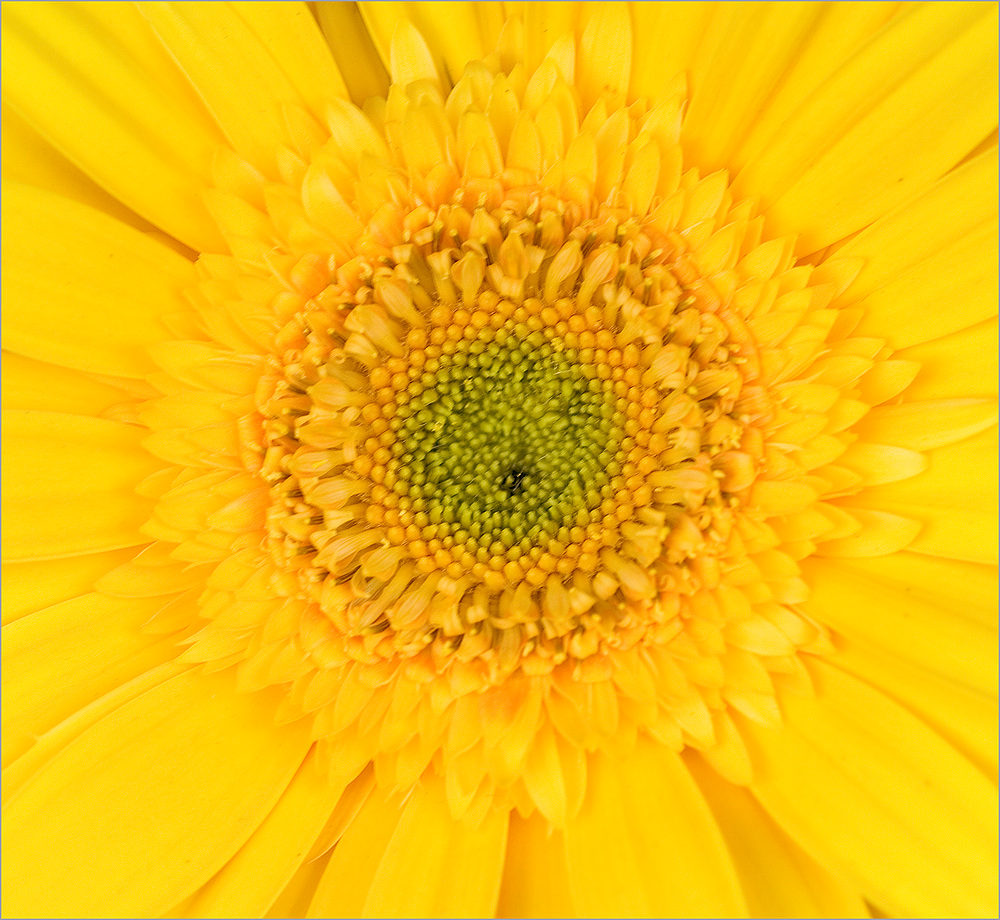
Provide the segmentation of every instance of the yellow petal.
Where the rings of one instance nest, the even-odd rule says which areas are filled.
[[[101,211],[143,231],[154,231],[153,226],[104,190],[47,141],[5,102],[2,117],[2,174],[4,179],[42,188]],[[163,234],[165,240],[173,239]]]
[[[55,559],[7,563],[2,566],[2,586],[3,593],[2,612],[4,625],[36,611],[89,592],[98,578],[132,558],[137,550],[131,547],[120,550]]]
[[[837,651],[832,659],[837,666],[883,692],[903,705],[927,724],[981,769],[988,778],[996,776],[998,761],[998,729],[997,704],[993,691],[995,684],[984,693],[963,686],[929,671],[918,661],[903,660],[840,638],[837,643]]]
[[[195,282],[192,264],[155,240],[97,211],[34,187],[4,183],[5,264],[3,294],[3,333],[7,348],[33,358],[93,373],[139,377],[156,368],[144,348],[169,336],[159,317],[182,309],[181,291]]]
[[[134,6],[114,3],[60,4],[27,3],[7,8],[3,18],[3,77],[5,97],[29,124],[103,188],[147,220],[196,250],[219,248],[222,242],[199,198],[199,190],[208,183],[213,149],[223,140],[202,105]]]
[[[495,914],[507,834],[508,815],[505,810],[491,809],[479,827],[451,818],[442,781],[425,777],[413,790],[374,877],[361,915],[369,917],[457,917],[490,916]]]
[[[309,906],[308,918],[345,918],[360,917],[372,882],[389,841],[400,821],[402,806],[397,798],[387,799],[379,789],[375,789],[362,806],[336,846]]]
[[[362,18],[358,5],[354,3],[324,3],[314,4],[318,22],[325,37],[344,81],[350,98],[356,105],[361,106],[372,96],[385,96],[389,86],[388,74]]]
[[[58,411],[76,414],[99,416],[110,407],[133,401],[125,391],[109,384],[100,382],[88,375],[60,366],[34,360],[12,352],[4,352],[2,367],[3,376],[2,405],[4,409],[32,409]]]
[[[141,447],[142,429],[107,420],[48,412],[5,410],[3,414],[3,502],[5,514],[4,558],[8,561],[52,558],[98,552],[148,542],[139,529],[148,518],[152,503],[135,495],[137,483],[162,466]]]
[[[294,141],[285,114],[286,107],[310,110],[317,119],[322,116],[322,97],[347,94],[332,59],[312,16],[300,3],[283,3],[264,10],[250,10],[224,4],[200,4],[155,2],[142,5],[142,13],[187,77],[238,154],[266,174],[276,173],[277,145]]]
[[[435,57],[427,45],[426,41],[409,19],[401,18],[396,22],[392,32],[389,67],[392,83],[404,85],[417,81],[426,80],[436,84],[441,81]]]
[[[895,585],[879,577],[879,559],[859,560],[804,560],[802,568],[811,588],[810,598],[803,604],[803,611],[860,644],[923,667],[958,683],[988,693],[996,682],[995,627],[953,614],[928,599],[917,597],[903,585]],[[960,584],[954,584],[953,590],[960,594]]]
[[[601,97],[607,96],[612,106],[622,105],[630,80],[633,37],[629,6],[624,3],[586,4],[581,11],[581,31],[576,67],[576,84],[585,112]]]
[[[721,830],[747,900],[751,916],[780,918],[823,917],[869,917],[858,888],[832,874],[801,849],[764,810],[748,791],[723,779],[714,771],[699,763],[697,757],[687,757],[686,762],[709,804]]]
[[[997,417],[997,404],[995,399],[952,399],[926,402],[909,402],[873,409],[852,431],[870,440],[901,446],[911,450],[922,451],[947,445],[979,433],[996,425]]]
[[[293,777],[308,749],[307,732],[302,725],[277,728],[273,723],[274,695],[234,693],[229,676],[186,672],[156,686],[88,729],[38,772],[8,802],[4,812],[5,850],[4,869],[5,911],[22,916],[157,916],[187,896],[219,870],[258,827]]]
[[[863,310],[857,332],[882,338],[895,348],[928,342],[996,316],[998,160],[995,147],[936,182],[923,194],[872,225],[838,251],[838,256],[862,258],[864,266],[845,296]]]
[[[928,469],[916,477],[867,489],[844,505],[878,509],[915,519],[922,524],[921,532],[909,546],[912,551],[991,564],[997,561],[998,456],[997,430],[995,425],[964,440],[927,451]]]
[[[126,600],[90,594],[42,610],[4,627],[3,660],[6,671],[3,744],[4,766],[27,750],[35,738],[121,684],[177,656],[175,641],[141,633],[140,628],[163,604],[163,600]]]
[[[993,916],[996,904],[996,789],[972,765],[904,708],[826,663],[817,662],[811,670],[818,687],[817,697],[784,696],[785,727],[775,732],[737,716],[756,768],[751,790],[780,825],[818,861],[846,879],[855,879],[865,897],[883,911],[904,916]]]
[[[326,823],[344,788],[343,784],[331,783],[329,773],[318,763],[314,748],[306,758],[274,808],[241,849],[226,865],[195,897],[188,910],[191,916],[240,918],[263,915],[301,865],[314,841]]]
[[[326,869],[332,853],[328,852],[300,867],[281,893],[279,897],[263,917],[268,918],[301,918],[306,916],[308,908],[321,878]]]
[[[734,917],[747,916],[740,886],[720,832],[705,801],[679,755],[647,739],[640,739],[633,753],[619,763],[602,754],[591,755],[587,792],[582,811],[567,822],[566,835],[571,892],[579,916],[649,916]]]
[[[915,402],[944,399],[997,397],[1000,374],[996,344],[999,338],[997,317],[920,345],[915,345],[898,352],[899,357],[914,361],[921,366],[916,380],[906,389],[905,400]]]
[[[570,895],[563,833],[552,828],[537,811],[527,818],[523,818],[516,812],[511,812],[506,855],[497,910],[497,916],[516,918],[551,917],[568,917],[574,915],[574,906]]]
[[[799,252],[811,252],[846,236],[918,193],[951,168],[995,126],[997,105],[996,9],[983,5],[954,3],[911,8],[888,24],[866,47],[852,57],[785,123],[778,139],[740,175],[741,191],[761,196],[776,230],[800,234]],[[967,86],[982,87],[970,97]]]

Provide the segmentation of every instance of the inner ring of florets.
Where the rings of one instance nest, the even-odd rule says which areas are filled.
[[[655,246],[639,222],[603,212],[583,220],[560,204],[529,199],[493,208],[461,203],[407,213],[397,244],[363,242],[361,256],[342,268],[277,337],[283,351],[261,401],[266,444],[262,475],[272,485],[268,543],[279,567],[292,574],[344,638],[348,655],[368,662],[414,656],[431,647],[438,669],[451,658],[482,661],[494,682],[517,668],[541,674],[563,661],[662,638],[677,610],[677,594],[693,592],[706,570],[704,559],[720,552],[731,528],[730,454],[743,443],[743,423],[733,412],[742,384],[727,327],[669,272],[676,253]]]

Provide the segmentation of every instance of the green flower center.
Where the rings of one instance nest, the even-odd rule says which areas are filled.
[[[545,544],[565,527],[586,525],[596,518],[601,500],[612,497],[610,470],[623,434],[624,413],[610,389],[610,381],[601,380],[593,363],[581,360],[578,350],[523,324],[510,324],[498,330],[486,329],[473,342],[463,341],[428,367],[419,379],[419,389],[396,412],[402,423],[394,449],[398,491],[410,498],[414,512],[426,514],[429,524],[446,524],[456,543],[476,542],[481,549],[504,552],[520,544],[523,551]]]

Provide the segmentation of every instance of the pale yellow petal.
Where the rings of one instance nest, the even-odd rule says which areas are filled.
[[[7,563],[2,565],[2,612],[4,625],[31,613],[91,591],[97,579],[135,555],[136,547],[107,552],[53,559]]]
[[[30,409],[54,411],[85,415],[99,416],[111,407],[134,402],[124,390],[85,374],[65,367],[28,358],[14,352],[4,351],[2,361],[2,408],[7,409]]]
[[[811,252],[851,234],[925,188],[956,164],[997,125],[997,82],[996,9],[990,5],[950,3],[910,8],[892,22],[867,45],[853,56],[786,121],[778,138],[740,174],[739,191],[762,198],[774,232],[799,234],[799,252]],[[968,86],[982,87],[978,93],[967,93]]]
[[[3,551],[5,561],[55,558],[121,548],[148,542],[139,529],[149,516],[151,504],[133,492],[140,481],[163,466],[141,447],[142,429],[112,421],[51,412],[5,410],[3,414],[3,498],[4,514]]]
[[[997,397],[1000,374],[997,343],[1000,338],[997,317],[993,318],[937,339],[901,350],[898,357],[917,362],[921,366],[918,375],[905,393],[905,400],[918,402],[940,399],[952,399]]]
[[[751,789],[777,822],[816,859],[844,878],[855,880],[866,898],[884,912],[905,916],[993,916],[996,905],[996,789],[988,779],[918,719],[897,704],[830,665],[817,661],[811,671],[818,688],[816,699],[788,694],[783,700],[785,726],[773,731],[737,716],[754,761],[755,774]]]
[[[634,752],[620,762],[598,753],[590,757],[586,798],[579,814],[567,822],[566,833],[570,888],[579,916],[634,916],[738,917],[747,915],[742,892],[720,832],[703,797],[678,754],[647,739],[639,739]]]
[[[838,255],[863,260],[863,267],[844,297],[846,302],[863,310],[857,332],[883,338],[895,349],[934,340],[996,316],[998,163],[995,147],[935,183],[923,194],[872,225],[838,251]]]
[[[837,642],[837,650],[832,660],[841,668],[893,698],[920,718],[982,770],[987,777],[996,777],[998,763],[998,708],[993,686],[984,691],[978,691],[931,672],[921,660],[907,660],[841,638]]]
[[[695,755],[685,757],[685,761],[702,791],[720,827],[745,895],[751,916],[780,918],[823,917],[868,917],[858,888],[832,874],[801,849],[762,808],[749,791],[722,778]]]
[[[30,357],[93,373],[140,377],[156,368],[144,349],[170,335],[160,318],[183,308],[181,292],[195,282],[192,264],[167,247],[136,230],[86,206],[30,186],[4,183],[4,238],[3,334],[6,348]]]
[[[307,729],[301,725],[276,727],[273,722],[274,694],[235,694],[229,675],[187,672],[156,686],[89,728],[22,786],[4,809],[5,854],[4,867],[5,911],[14,916],[158,916],[209,879],[242,846],[272,808],[302,762],[309,745]]]
[[[845,507],[876,509],[912,518],[922,525],[920,533],[908,548],[921,553],[990,564],[996,564],[998,545],[998,451],[996,424],[971,437],[927,451],[928,470],[915,477],[866,489],[856,497],[844,503]]]
[[[343,918],[360,917],[372,883],[387,846],[400,821],[403,809],[398,797],[387,798],[383,792],[376,788],[366,800],[336,846],[318,885],[306,916],[313,918]]]
[[[153,224],[196,250],[217,249],[223,244],[199,197],[200,189],[209,181],[213,150],[223,139],[202,105],[132,4],[102,3],[23,3],[6,5],[3,18],[3,77],[5,98],[32,127],[106,191]]]
[[[497,916],[515,918],[558,917],[573,917],[574,909],[570,893],[563,833],[550,826],[537,810],[529,818],[521,818],[517,811],[511,814],[501,887],[497,909]]]
[[[995,627],[953,614],[930,598],[921,598],[905,584],[893,584],[889,578],[880,578],[879,560],[846,560],[810,559],[801,563],[804,575],[810,586],[810,596],[802,607],[809,615],[860,644],[922,667],[958,683],[986,693],[996,684],[997,672]]]
[[[26,122],[17,112],[4,101],[2,109],[2,175],[4,179],[36,186],[97,209],[145,232],[154,231],[153,225],[116,199],[90,178]],[[176,241],[164,234],[164,238],[179,246]]]
[[[161,600],[118,599],[91,593],[21,618],[3,628],[4,703],[3,766],[29,749],[34,739],[100,697],[141,674],[177,656],[178,650],[173,639],[143,634],[139,628],[165,603]]]
[[[241,10],[228,4],[151,2],[142,5],[142,13],[189,80],[236,151],[264,174],[276,174],[277,145],[296,142],[285,114],[288,106],[311,112],[316,119],[322,118],[322,100],[347,94],[333,60],[312,17],[301,3],[266,4],[272,8],[243,15]],[[272,45],[268,33],[276,32],[276,40]]]
[[[329,774],[318,761],[314,748],[306,758],[274,808],[236,855],[196,895],[188,909],[190,916],[225,918],[243,918],[263,915],[301,866],[315,840],[326,823],[343,790],[343,785],[331,782]]]
[[[451,817],[443,781],[426,775],[413,790],[374,877],[361,915],[368,917],[482,917],[494,915],[498,898],[507,831],[507,810],[490,809],[479,827]]]

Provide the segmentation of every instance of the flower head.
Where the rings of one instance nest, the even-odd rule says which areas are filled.
[[[15,391],[7,421],[5,558],[22,595],[10,626],[9,912],[65,916],[708,915],[983,914],[993,909],[989,859],[994,658],[990,604],[996,399],[984,360],[993,353],[996,183],[994,9],[978,5],[552,5],[424,4],[156,4],[6,6],[13,178],[4,194],[14,241],[5,246],[7,371]],[[958,105],[951,90],[971,83],[989,92]],[[82,85],[89,48],[101,63]]]

